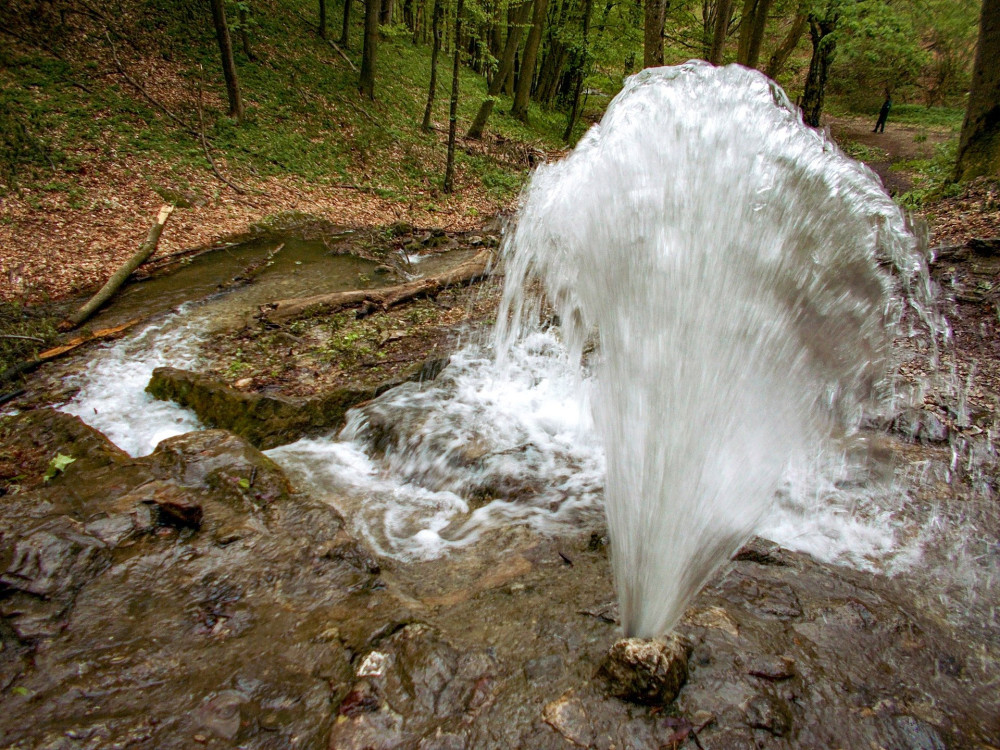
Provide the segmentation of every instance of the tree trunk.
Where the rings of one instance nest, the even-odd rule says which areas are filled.
[[[666,0],[645,0],[644,16],[643,68],[662,66],[664,62],[663,47],[663,35],[666,6]]]
[[[533,74],[538,50],[542,35],[549,0],[534,0],[534,8],[532,24],[525,46],[516,87],[511,115],[522,122],[527,123],[528,119],[528,108]]]
[[[981,12],[979,34],[969,98],[961,133],[954,177],[955,181],[964,181],[985,175],[994,177],[1000,175],[1000,0],[984,0]]]
[[[528,0],[523,2],[513,11],[514,15],[512,24],[506,40],[499,68],[489,85],[488,92],[475,117],[466,137],[478,139],[482,137],[483,130],[504,84],[512,73],[522,30],[532,3]]]
[[[347,50],[349,47],[349,32],[352,0],[344,0],[344,4],[342,26],[342,32],[338,43],[343,49]]]
[[[718,0],[715,11],[716,11],[714,23],[712,43],[707,60],[714,65],[721,65],[725,46],[726,38],[732,14],[732,0]]]
[[[229,115],[240,121],[244,115],[244,109],[237,76],[230,33],[226,19],[224,5],[224,0],[210,0],[210,3],[217,40],[220,51],[229,104]]]
[[[239,33],[244,53],[250,62],[256,62],[257,59],[252,50],[249,38],[248,27],[248,15],[245,3],[240,3],[238,7],[239,29]]]
[[[593,0],[585,0],[583,22],[583,46],[578,58],[575,68],[575,78],[572,103],[566,129],[562,140],[568,144],[571,138],[573,129],[579,115],[582,84],[590,68],[589,34],[590,30],[590,24],[593,6]]]
[[[422,130],[428,133],[431,129],[431,119],[434,99],[436,94],[437,74],[437,63],[441,45],[442,32],[441,27],[444,11],[442,0],[434,0],[432,23],[432,33],[433,41],[431,63],[431,73],[428,97],[422,123]]]
[[[394,10],[394,0],[381,0],[380,17],[380,25],[389,25],[392,23]]]
[[[534,83],[532,98],[540,104],[548,104],[551,100],[551,96],[557,84],[561,68],[564,62],[565,46],[557,39],[552,39],[547,53],[540,62],[539,71]]]
[[[380,4],[380,0],[365,0],[365,22],[362,59],[359,88],[362,95],[373,100],[375,83],[374,72],[377,51]]]
[[[820,18],[815,14],[809,15],[810,34],[813,50],[801,105],[804,121],[813,127],[819,127],[829,67],[833,60],[836,48],[836,27],[840,12],[831,9],[833,2],[828,7],[826,17]]]
[[[767,18],[772,0],[745,0],[740,32],[737,62],[751,68],[756,68],[758,64],[761,46],[766,28]]]
[[[488,47],[491,57],[500,62],[503,52],[503,45],[502,28],[503,24],[502,13],[502,3],[498,0],[492,0],[492,10],[491,19],[488,36]],[[493,71],[490,77],[489,83],[492,84],[492,80],[497,75],[497,71]]]
[[[327,37],[327,15],[326,0],[319,0],[319,34],[321,38],[326,39]]]
[[[790,56],[797,46],[802,36],[809,24],[809,17],[807,13],[801,12],[796,15],[788,32],[781,44],[773,53],[770,58],[765,71],[767,76],[775,80],[780,73]]]
[[[450,106],[446,169],[443,187],[445,193],[451,193],[454,189],[454,156],[457,126],[457,113],[459,90],[460,72],[462,20],[464,0],[457,0],[456,14],[454,28],[455,39],[454,50],[452,84]]]
[[[92,298],[75,313],[68,318],[60,328],[66,330],[77,326],[89,318],[112,297],[134,271],[151,256],[156,249],[164,227],[170,215],[175,208],[171,205],[162,205],[156,218],[139,250],[130,257]]]
[[[414,0],[404,0],[403,7],[403,22],[411,32],[415,32],[416,27],[414,9]]]

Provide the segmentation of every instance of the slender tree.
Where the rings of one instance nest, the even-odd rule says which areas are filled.
[[[243,119],[244,109],[237,75],[230,34],[225,13],[224,0],[210,0],[210,3],[217,40],[219,46],[229,105],[229,115],[239,121]]]
[[[511,115],[521,121],[527,123],[528,119],[528,107],[532,82],[536,59],[542,35],[549,0],[534,0],[534,9],[531,26],[521,61],[521,65],[515,88],[514,100]]]
[[[663,47],[663,34],[666,10],[668,4],[666,0],[645,0],[644,11],[644,24],[643,67],[651,67],[662,66],[664,62]]]
[[[1000,176],[1000,0],[984,0],[981,10],[978,41],[967,108],[961,132],[954,176],[954,180],[961,181],[985,175]]]
[[[394,11],[394,0],[381,0],[380,19],[380,24],[384,25],[388,25],[392,23]]]
[[[365,0],[365,17],[362,59],[359,88],[362,95],[370,99],[374,99],[375,75],[375,69],[379,24],[380,0]]]
[[[253,52],[249,38],[249,21],[248,2],[242,0],[237,3],[239,25],[238,29],[244,54],[252,62],[256,62],[257,58]]]
[[[745,0],[741,22],[737,62],[752,68],[757,68],[762,42],[766,28],[767,18],[772,0]]]
[[[765,72],[768,77],[775,79],[780,74],[792,53],[798,44],[805,31],[809,26],[809,14],[801,9],[795,16],[789,29],[781,44],[776,48],[769,59]]]
[[[830,65],[834,59],[837,41],[836,30],[840,15],[839,0],[829,0],[825,10],[822,14],[813,13],[809,15],[810,38],[812,43],[812,54],[801,105],[804,121],[814,127],[819,127],[825,93],[825,88]]]
[[[593,0],[585,0],[584,8],[583,23],[582,49],[580,50],[574,72],[575,77],[572,103],[565,131],[563,137],[564,142],[569,143],[574,127],[579,115],[581,93],[584,80],[589,71],[591,58],[589,46],[590,25],[593,6]]]
[[[349,35],[352,1],[353,0],[344,0],[343,16],[342,21],[342,30],[341,35],[337,43],[346,50],[349,48]]]
[[[446,168],[443,188],[445,193],[451,193],[454,189],[454,157],[457,126],[457,112],[459,92],[460,66],[462,47],[461,41],[464,0],[457,0],[456,14],[454,28],[454,47],[453,70],[449,119],[449,127]]]
[[[442,38],[441,24],[444,13],[443,0],[434,0],[432,20],[432,40],[431,72],[428,97],[421,126],[423,131],[427,132],[431,131],[431,118],[437,83],[437,64]]]
[[[327,37],[327,9],[326,0],[319,0],[319,22],[318,33],[321,38],[326,39]]]
[[[708,61],[715,65],[720,65],[722,61],[726,38],[732,15],[732,0],[719,0],[715,8],[712,44],[708,57]]]

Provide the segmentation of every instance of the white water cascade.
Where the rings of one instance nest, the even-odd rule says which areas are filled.
[[[593,418],[607,458],[605,501],[615,581],[625,634],[651,637],[670,629],[696,591],[760,524],[790,466],[807,458],[832,431],[853,425],[885,374],[885,350],[904,312],[899,284],[913,291],[926,283],[926,266],[900,212],[870,170],[841,154],[822,134],[806,126],[777,84],[755,71],[693,62],[676,67],[646,70],[633,77],[569,157],[535,172],[505,254],[506,284],[496,337],[501,366],[507,351],[554,311],[572,358],[588,361],[597,376]]]

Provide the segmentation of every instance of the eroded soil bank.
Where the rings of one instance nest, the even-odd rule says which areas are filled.
[[[756,539],[696,597],[678,629],[691,645],[688,682],[670,705],[638,705],[614,697],[597,672],[609,646],[619,637],[604,529],[598,523],[555,538],[514,526],[491,534],[472,547],[431,562],[406,563],[373,555],[331,505],[296,490],[280,468],[244,438],[224,430],[205,430],[165,440],[150,457],[131,458],[74,417],[43,407],[58,394],[58,372],[42,373],[21,403],[22,413],[0,422],[0,616],[0,745],[18,748],[192,747],[306,748],[754,748],[984,748],[1000,745],[996,674],[1000,640],[995,616],[951,611],[924,578],[906,572],[894,578],[825,564]],[[222,392],[290,399],[314,399],[353,380],[374,388],[447,353],[468,327],[489,323],[496,305],[487,285],[480,284],[354,318],[352,312],[307,316],[276,328],[252,317],[220,328],[203,342],[202,376]],[[958,414],[946,394],[929,393],[923,408],[865,434],[885,465],[922,463],[929,477],[951,476],[922,487],[922,500],[984,513],[978,528],[998,555],[995,465],[981,462],[976,473],[948,469],[957,441],[986,447],[995,411],[996,382],[988,375],[966,394],[967,410]],[[995,284],[1000,280],[1000,264],[990,250],[958,249],[936,266],[936,275],[956,292],[954,360],[957,372],[996,372]],[[917,355],[905,364],[914,373],[931,366]],[[970,608],[989,610],[989,602],[968,600]]]

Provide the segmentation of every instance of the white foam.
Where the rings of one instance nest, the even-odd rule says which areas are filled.
[[[67,384],[80,388],[77,393],[61,410],[78,417],[91,426],[101,431],[118,446],[134,457],[150,454],[160,441],[169,437],[202,428],[199,420],[189,411],[172,402],[155,400],[145,390],[154,369],[162,366],[191,367],[197,358],[197,349],[202,327],[182,312],[145,327],[138,333],[102,348],[92,357],[86,370],[67,379]]]

